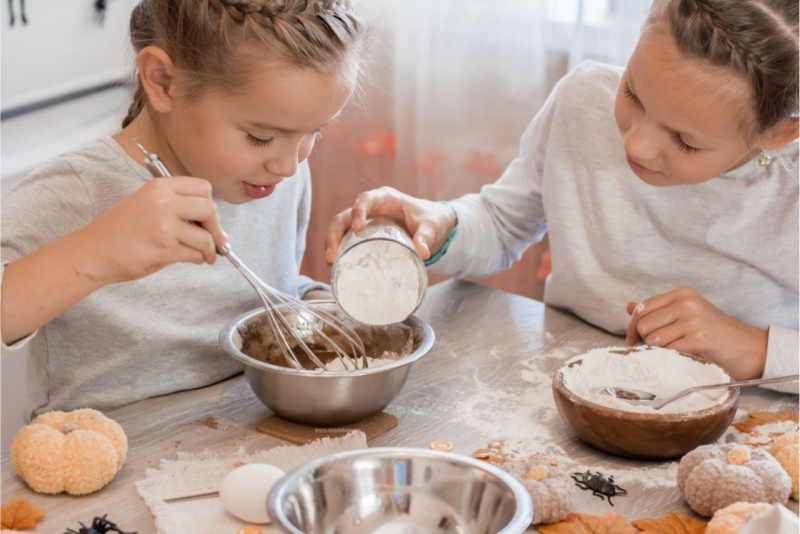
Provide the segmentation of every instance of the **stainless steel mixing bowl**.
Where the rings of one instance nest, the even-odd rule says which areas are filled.
[[[533,508],[530,496],[522,484],[511,475],[491,465],[463,455],[411,448],[369,448],[330,455],[305,464],[288,473],[273,488],[268,498],[268,510],[274,524],[287,533],[346,534],[508,534],[525,532],[533,517]]]
[[[268,346],[272,332],[266,324],[266,318],[264,309],[256,309],[240,316],[228,323],[222,330],[219,337],[221,346],[229,355],[245,364],[245,377],[257,397],[272,411],[283,418],[303,424],[318,426],[342,425],[356,422],[381,411],[394,399],[404,384],[413,363],[423,357],[431,348],[434,342],[434,333],[429,325],[417,317],[409,317],[403,324],[409,329],[413,341],[411,353],[392,363],[378,367],[351,371],[323,372],[316,370],[298,370],[260,361],[242,352],[242,334],[255,329],[263,336],[261,343]],[[330,312],[335,312],[339,309],[333,301],[320,301],[312,304]],[[361,325],[378,335],[385,331],[387,327]]]

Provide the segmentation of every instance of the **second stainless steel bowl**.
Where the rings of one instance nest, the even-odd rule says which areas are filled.
[[[496,467],[463,455],[410,448],[370,448],[330,455],[300,466],[283,477],[273,488],[268,498],[268,511],[275,525],[290,534],[521,534],[528,528],[533,516],[533,507],[529,493],[516,478]]]

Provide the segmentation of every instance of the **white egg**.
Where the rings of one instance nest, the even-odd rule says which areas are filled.
[[[222,481],[220,489],[220,499],[226,508],[231,514],[244,521],[257,524],[271,523],[267,510],[267,498],[274,484],[285,475],[284,471],[272,465],[266,464],[248,464],[239,467],[228,473]]]

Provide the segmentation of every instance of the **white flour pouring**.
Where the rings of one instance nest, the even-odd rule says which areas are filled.
[[[661,398],[695,386],[729,382],[730,378],[723,369],[712,363],[704,363],[682,355],[678,352],[670,349],[642,346],[633,348],[612,347],[595,349],[573,358],[569,362],[581,360],[583,364],[565,368],[563,373],[565,386],[576,395],[593,403],[625,411],[644,413],[682,413],[698,411],[720,404],[728,395],[728,390],[723,389],[694,392],[669,404],[657,411],[647,405],[636,405],[602,392],[605,387],[631,388],[650,392]]]
[[[331,283],[338,305],[352,318],[362,323],[373,325],[386,325],[404,321],[417,309],[427,288],[427,276],[423,263],[414,250],[412,241],[405,232],[392,222],[378,219],[369,222],[365,229],[357,233],[348,233],[341,244],[339,256],[334,265]]]

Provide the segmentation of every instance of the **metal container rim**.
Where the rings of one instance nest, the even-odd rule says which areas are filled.
[[[233,338],[239,327],[255,316],[266,312],[264,308],[257,308],[238,316],[227,323],[221,330],[218,338],[221,346],[228,355],[250,367],[275,373],[296,376],[318,377],[320,379],[326,379],[362,376],[376,374],[409,365],[421,358],[430,351],[435,341],[435,335],[433,330],[427,322],[415,316],[411,316],[401,323],[411,327],[420,327],[425,334],[423,341],[418,348],[408,355],[392,363],[373,368],[355,370],[341,371],[302,370],[274,365],[253,358],[245,354],[234,345]],[[308,301],[314,304],[337,304],[331,300]]]
[[[398,460],[402,458],[437,458],[457,461],[484,471],[501,480],[514,495],[517,505],[514,515],[498,534],[515,534],[524,532],[530,525],[533,519],[533,505],[530,495],[523,485],[512,475],[499,468],[488,463],[459,453],[446,452],[410,447],[370,447],[361,449],[330,454],[303,464],[291,470],[274,485],[267,499],[268,512],[274,523],[292,534],[303,534],[303,532],[290,524],[280,505],[289,493],[289,486],[294,484],[307,473],[312,472],[325,463],[356,458],[366,458],[385,455],[397,456]]]

